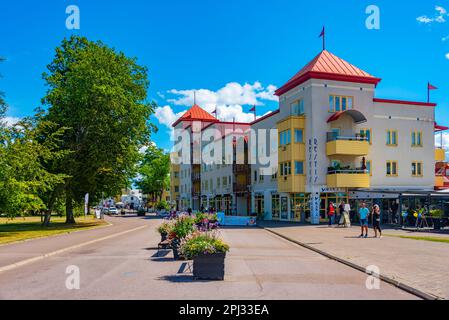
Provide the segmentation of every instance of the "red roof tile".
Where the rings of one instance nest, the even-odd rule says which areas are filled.
[[[377,84],[381,79],[375,77],[340,58],[325,50],[324,50],[303,68],[283,86],[276,91],[276,95],[281,95],[302,83],[312,78],[363,83],[368,83]]]
[[[214,122],[218,121],[218,120],[199,106],[195,104],[194,106],[189,109],[186,113],[173,124],[173,128],[174,127],[182,121],[199,121],[210,122]]]

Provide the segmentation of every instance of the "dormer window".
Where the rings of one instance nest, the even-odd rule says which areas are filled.
[[[300,116],[304,114],[304,100],[302,99],[296,101],[291,104],[291,115],[294,116]]]
[[[354,97],[350,96],[330,95],[329,98],[329,112],[333,113],[353,109],[354,105]]]

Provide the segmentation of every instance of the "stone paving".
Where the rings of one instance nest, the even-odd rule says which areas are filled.
[[[361,234],[360,227],[354,226],[350,228],[340,228],[324,226],[316,226],[269,222],[264,222],[260,225],[283,236],[307,245],[331,255],[365,268],[372,265],[379,267],[381,274],[421,291],[443,299],[449,299],[449,243],[444,243],[410,239],[404,239],[396,236],[430,237],[449,238],[449,234],[438,234],[431,232],[416,232],[397,229],[385,229],[383,239],[373,238],[374,232],[370,229],[370,238],[364,239],[357,238]]]

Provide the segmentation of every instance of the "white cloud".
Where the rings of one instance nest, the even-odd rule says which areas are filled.
[[[417,21],[424,24],[430,24],[434,22],[439,23],[445,23],[446,21],[446,17],[448,17],[449,15],[447,11],[444,7],[438,5],[434,7],[436,12],[433,17],[430,17],[426,15],[423,15],[417,18]]]
[[[16,117],[7,117],[9,116],[5,117],[1,119],[0,120],[3,123],[7,125],[5,126],[12,126],[14,125],[21,120],[20,118]]]
[[[421,16],[417,18],[417,20],[418,22],[427,24],[432,22],[434,21],[433,19],[426,16]]]
[[[449,53],[448,53],[445,55],[446,59],[449,59]]]
[[[217,111],[217,116],[221,121],[225,121],[248,122],[254,121],[254,113],[249,111],[254,105],[259,106],[264,105],[264,101],[279,101],[275,94],[277,87],[273,85],[263,86],[258,80],[252,84],[246,83],[242,85],[236,82],[232,82],[227,84],[223,87],[216,91],[205,89],[196,89],[182,90],[173,89],[167,92],[175,97],[166,101],[177,106],[189,107],[193,106],[195,94],[196,96],[196,103],[210,113]],[[178,113],[174,112],[172,107],[168,106],[164,106],[156,109],[155,114],[160,123],[170,128],[175,121],[185,113],[186,109]]]
[[[441,133],[436,134],[435,137],[435,145],[438,147],[442,147],[445,149],[447,157],[449,158],[449,132],[443,132],[442,135],[443,139],[441,141]]]
[[[161,124],[162,124],[168,127],[171,127],[174,122],[180,117],[182,116],[185,111],[175,114],[173,110],[170,106],[163,106],[165,107],[160,107],[156,108],[155,112],[155,116]]]
[[[435,9],[438,13],[439,12],[440,15],[445,15],[447,14],[447,10],[444,8],[440,6],[436,6]]]
[[[446,41],[449,40],[449,35],[447,36],[442,38],[442,41]]]
[[[176,105],[187,106],[191,106],[194,102],[194,96],[196,93],[196,101],[198,105],[206,107],[210,106],[227,105],[263,105],[262,100],[277,101],[277,97],[274,95],[276,88],[275,86],[271,85],[265,88],[259,81],[252,84],[245,83],[244,85],[234,82],[232,82],[227,84],[222,88],[216,91],[212,91],[208,89],[190,90],[179,90],[173,89],[168,92],[179,97],[167,100],[167,101]]]

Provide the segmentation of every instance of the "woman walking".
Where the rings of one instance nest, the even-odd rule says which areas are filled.
[[[372,219],[373,227],[375,234],[375,238],[377,238],[377,232],[379,231],[380,238],[382,238],[382,231],[380,226],[381,218],[381,213],[379,205],[375,204],[373,208],[372,215]]]
[[[335,212],[335,207],[333,203],[334,202],[330,202],[328,212],[329,223],[329,227],[330,227],[334,224]]]

